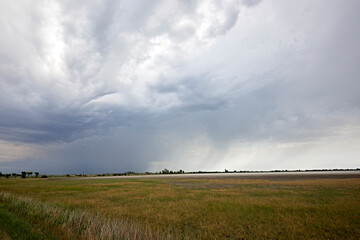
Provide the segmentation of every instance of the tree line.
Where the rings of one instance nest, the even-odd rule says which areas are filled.
[[[303,172],[332,171],[360,171],[360,168],[352,169],[308,169],[300,170],[302,169],[294,170],[269,170],[265,171],[243,170],[232,170],[224,169],[224,171],[192,171],[186,172],[182,169],[178,170],[170,170],[166,168],[158,172],[148,172],[142,173],[131,171],[120,173],[112,173],[94,174],[90,174],[90,176],[121,176],[140,175],[144,175],[144,174],[148,175],[169,174],[195,174],[218,173],[254,173],[277,172]],[[45,174],[42,175],[38,172],[22,171],[20,174],[16,173],[4,173],[0,172],[0,177],[10,178],[10,177],[33,178],[45,178],[49,177]],[[64,175],[58,175],[56,176],[77,177],[86,177],[89,175],[83,174],[66,174]]]
[[[40,176],[40,173],[39,172],[23,171],[20,174],[16,173],[4,173],[0,172],[0,177],[11,178],[9,177],[14,177],[29,178],[33,177],[38,178],[39,176],[42,178],[47,178],[47,176],[48,175],[44,174]]]

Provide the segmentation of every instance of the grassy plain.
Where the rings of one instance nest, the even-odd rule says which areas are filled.
[[[140,178],[138,179],[93,179],[77,181],[69,180],[51,181],[51,179],[0,179],[0,186],[0,222],[0,235],[5,239],[20,239],[24,236],[31,236],[26,239],[199,239],[360,239],[360,178],[281,181],[232,179],[180,179]]]

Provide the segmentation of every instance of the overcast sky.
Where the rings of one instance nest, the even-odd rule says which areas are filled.
[[[0,0],[0,172],[38,171],[45,173],[91,173],[137,171],[158,171],[164,168],[189,171],[208,170],[255,170],[333,168],[355,168],[360,166],[360,0],[304,0],[300,1],[274,0],[223,0],[219,1],[195,0],[138,0],[128,1],[106,0],[62,0],[56,1]]]

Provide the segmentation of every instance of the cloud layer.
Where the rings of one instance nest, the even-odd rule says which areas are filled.
[[[1,2],[0,38],[0,167],[4,171],[16,171],[26,168],[54,173],[75,172],[159,171],[163,167],[190,170],[208,170],[228,168],[246,169],[358,167],[360,152],[356,147],[360,141],[360,93],[360,31],[358,27],[360,5],[356,0],[339,1],[303,1],[294,3],[273,1],[141,1],[123,2],[109,1],[55,1],[33,2],[29,1]]]

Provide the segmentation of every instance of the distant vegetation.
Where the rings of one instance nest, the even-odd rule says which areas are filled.
[[[0,177],[11,178],[9,177],[13,177],[17,178],[15,177],[28,178],[32,178],[30,177],[38,178],[40,173],[38,172],[30,172],[22,171],[20,174],[16,173],[10,173],[12,174],[6,173],[4,173],[0,172]],[[47,178],[47,175],[45,174],[40,176],[43,178]]]
[[[168,170],[166,168],[158,172],[147,172],[143,173],[139,172],[129,171],[121,173],[112,173],[90,174],[75,174],[55,175],[51,175],[58,177],[77,177],[100,176],[120,176],[143,175],[148,175],[171,174],[196,174],[217,173],[254,173],[277,172],[308,172],[331,171],[360,171],[360,168],[352,169],[321,169],[289,170],[277,170],[263,171],[241,170],[230,170],[226,169],[223,171],[192,171],[186,172],[183,170]],[[20,174],[16,173],[4,173],[0,172],[0,177],[10,178],[10,177],[33,178],[38,178],[39,176],[42,178],[46,178],[49,176],[45,174],[41,175],[37,172],[22,171]]]

